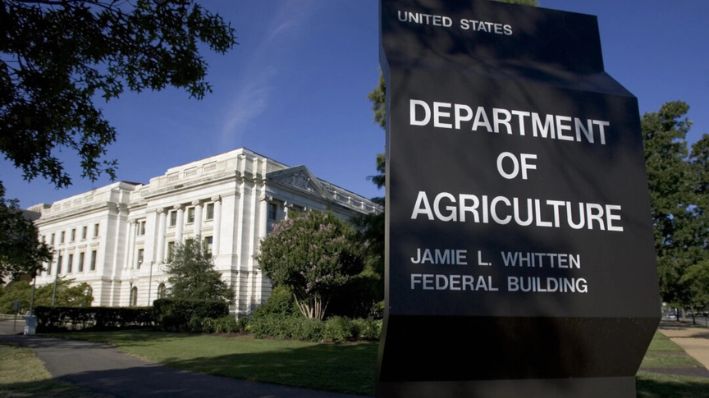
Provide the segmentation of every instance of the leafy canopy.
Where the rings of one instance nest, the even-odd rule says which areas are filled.
[[[200,41],[218,53],[224,53],[235,44],[234,30],[217,14],[211,13],[191,0],[151,1],[90,0],[78,1],[40,0],[1,0],[0,5],[0,151],[20,169],[28,181],[41,175],[59,187],[69,186],[72,180],[56,155],[58,149],[67,148],[78,154],[84,177],[94,179],[104,172],[115,178],[116,161],[103,160],[108,145],[115,141],[116,133],[95,103],[100,98],[107,100],[118,97],[126,88],[139,92],[145,89],[160,90],[169,85],[185,89],[192,97],[201,98],[211,89],[205,79],[207,65],[199,52]]]
[[[8,277],[15,278],[23,274],[34,276],[42,270],[42,262],[51,262],[52,256],[51,249],[43,242],[39,242],[37,229],[33,223],[20,208],[16,200],[5,200],[4,195],[4,188],[0,182],[0,282]]]
[[[276,225],[272,233],[262,241],[260,254],[257,258],[261,268],[276,286],[287,286],[293,293],[301,313],[309,319],[323,319],[330,301],[338,288],[343,287],[363,270],[362,250],[355,229],[332,214],[312,211],[298,214]]]
[[[169,290],[169,298],[180,300],[209,301],[224,301],[230,303],[234,298],[234,291],[221,278],[221,273],[215,270],[211,253],[206,245],[196,239],[187,239],[184,243],[176,245],[172,261],[167,266],[168,282],[171,286]]]
[[[695,282],[705,271],[706,263],[709,259],[709,200],[707,190],[709,136],[705,135],[688,150],[686,136],[692,125],[686,117],[689,107],[685,102],[673,101],[663,105],[658,112],[649,112],[642,116],[642,132],[644,141],[645,159],[651,202],[651,215],[653,224],[661,293],[664,301],[684,306],[694,306],[698,296],[705,294],[695,287]],[[701,285],[705,290],[709,290],[709,285]]]
[[[86,307],[90,306],[93,300],[92,291],[89,285],[85,282],[78,284],[72,285],[73,280],[60,277],[54,283],[38,286],[35,291],[34,302],[34,307],[41,306],[51,306],[53,293],[55,296],[55,302],[56,306]],[[15,313],[13,306],[16,301],[19,305],[18,313],[26,313],[29,309],[30,303],[32,300],[32,285],[26,280],[18,280],[9,283],[9,284],[0,288],[0,313]]]
[[[234,29],[217,14],[209,12],[192,0],[151,1],[99,0],[0,0],[0,153],[22,171],[26,181],[43,176],[59,188],[71,185],[71,178],[56,154],[68,149],[79,159],[83,177],[95,180],[102,172],[115,179],[117,161],[105,159],[107,147],[116,140],[116,131],[104,117],[97,103],[118,97],[125,90],[160,90],[168,86],[186,89],[191,97],[202,98],[211,88],[205,80],[207,65],[200,53],[202,42],[213,51],[224,53],[236,44]],[[20,217],[17,201],[6,201],[0,182],[0,277],[19,273],[34,274],[48,258],[48,247],[39,242],[32,221]]]

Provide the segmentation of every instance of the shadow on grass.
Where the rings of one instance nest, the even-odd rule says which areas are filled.
[[[637,388],[639,398],[709,398],[709,379],[703,382],[701,379],[693,378],[672,378],[672,379],[661,377],[654,377],[651,379],[646,375],[642,375],[638,377]]]
[[[115,396],[86,390],[80,388],[70,383],[58,381],[50,379],[51,380],[0,384],[0,397],[45,398],[45,397],[60,398],[112,398]]]
[[[183,333],[175,333],[156,331],[145,329],[129,329],[117,331],[80,331],[49,333],[44,333],[39,336],[46,337],[51,337],[70,340],[75,340],[106,344],[125,347],[138,346],[144,346],[169,341],[196,336],[195,335]]]
[[[369,344],[321,344],[297,348],[285,348],[267,352],[230,354],[221,356],[196,358],[187,360],[170,358],[162,362],[167,366],[199,372],[247,380],[295,386],[312,389],[369,395],[373,394],[376,369],[377,345],[369,342]]]

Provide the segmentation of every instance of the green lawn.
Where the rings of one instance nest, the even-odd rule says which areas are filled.
[[[652,341],[648,351],[641,365],[637,383],[638,397],[647,398],[663,398],[667,397],[680,398],[709,398],[709,378],[662,374],[658,372],[662,370],[671,371],[677,371],[703,368],[701,364],[685,353],[682,348],[660,333],[656,333]]]
[[[347,344],[323,344],[275,340],[259,340],[249,336],[225,336],[174,334],[145,331],[76,333],[60,336],[107,343],[117,346],[120,350],[145,359],[178,368],[243,379],[318,389],[363,394],[373,394],[377,352],[377,343]],[[685,354],[683,350],[663,335],[657,333],[643,362],[638,378],[638,397],[647,398],[709,398],[709,378],[661,374],[662,370],[671,372],[702,367],[695,360]]]
[[[0,345],[0,398],[44,398],[48,397],[59,398],[99,398],[107,396],[92,393],[70,384],[52,380],[50,375],[39,360],[30,349],[6,345]]]
[[[374,385],[377,343],[339,344],[323,344],[294,341],[272,340],[261,340],[248,336],[224,336],[175,334],[145,331],[127,331],[123,332],[86,332],[57,336],[108,343],[117,346],[120,350],[150,361],[163,363],[171,367],[236,378],[324,390],[363,394],[372,394]]]

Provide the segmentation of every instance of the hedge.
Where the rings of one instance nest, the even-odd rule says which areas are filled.
[[[382,321],[370,319],[352,319],[336,316],[323,321],[307,319],[297,315],[286,316],[273,314],[251,318],[246,326],[246,330],[258,338],[292,339],[317,342],[324,341],[337,343],[346,341],[365,340],[373,341],[378,340],[381,332]]]
[[[48,332],[72,330],[110,330],[130,328],[140,328],[151,327],[155,324],[152,308],[148,307],[58,307],[37,306],[34,311],[38,321],[37,332]]]
[[[204,319],[216,319],[224,317],[229,314],[229,309],[228,304],[222,301],[197,301],[189,300],[159,299],[154,301],[153,306],[155,325],[160,329],[168,331],[178,331],[201,332],[203,328]]]

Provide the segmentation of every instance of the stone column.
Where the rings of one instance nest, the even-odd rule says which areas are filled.
[[[123,269],[133,268],[133,257],[135,242],[136,228],[136,224],[135,219],[129,222],[128,234],[127,245],[126,251],[125,249],[126,257]]]
[[[177,210],[176,224],[176,228],[175,239],[177,243],[181,243],[182,241],[183,230],[184,222],[184,210],[182,206],[180,205],[176,205],[172,208]]]
[[[166,215],[165,210],[161,208],[157,210],[159,218],[158,229],[157,243],[156,252],[156,263],[160,265],[163,261],[165,250],[164,246],[165,244],[164,239],[165,235]]]
[[[199,239],[198,238],[201,234],[201,227],[202,207],[200,203],[200,201],[193,201],[192,204],[195,208],[195,213],[194,226],[193,224],[194,229],[194,233],[195,239]]]
[[[213,255],[218,256],[219,254],[219,243],[221,224],[221,197],[218,196],[211,198],[214,203],[213,233]]]

